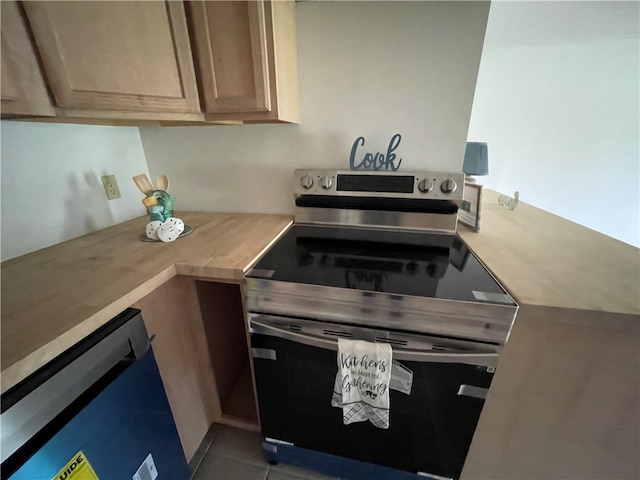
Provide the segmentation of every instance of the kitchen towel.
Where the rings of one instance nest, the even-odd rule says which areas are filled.
[[[331,403],[333,407],[343,408],[343,421],[345,425],[368,420],[378,428],[389,429],[389,383],[391,378],[392,350],[391,345],[384,343],[375,343],[358,340],[350,340],[339,338],[338,344],[337,362],[338,366]]]

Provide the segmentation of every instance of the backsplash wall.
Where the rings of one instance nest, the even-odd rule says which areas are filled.
[[[207,210],[276,213],[292,212],[291,182],[293,169],[308,167],[347,168],[352,144],[357,137],[364,136],[367,144],[358,151],[385,152],[392,135],[400,132],[402,140],[395,153],[402,159],[402,170],[424,169],[460,171],[489,7],[488,2],[298,2],[297,9],[299,85],[301,108],[301,125],[262,125],[160,128],[139,128],[150,172],[154,175],[165,173],[170,176],[172,194],[176,199],[176,210]]]
[[[637,6],[629,2],[560,2],[564,5],[600,8],[611,5],[611,12],[635,7],[634,15],[628,15],[631,33],[607,24],[613,38],[562,39],[560,43],[542,29],[544,22],[555,27],[555,34],[604,28],[607,12],[566,17],[542,11],[554,7],[548,2],[493,2],[482,63],[478,74],[488,4],[473,2],[297,2],[302,125],[265,125],[225,127],[141,128],[46,124],[2,121],[2,256],[5,260],[145,213],[130,176],[149,171],[171,175],[171,193],[177,197],[177,210],[291,212],[291,173],[296,167],[315,166],[347,168],[350,145],[361,134],[368,140],[363,151],[384,151],[394,132],[404,135],[396,153],[403,158],[402,169],[460,169],[468,126],[470,140],[489,141],[491,175],[479,181],[507,193],[520,188],[523,200],[635,245],[639,245],[638,214],[638,45]],[[123,198],[107,202],[99,177],[115,172]],[[592,194],[606,184],[623,186],[615,196]],[[510,82],[505,72],[529,81],[536,72],[535,89],[527,88],[526,81]],[[520,10],[524,27],[504,12],[508,8]],[[576,97],[577,87],[594,89],[596,94]],[[556,143],[543,142],[544,156],[537,151],[539,134]],[[553,172],[544,178],[555,188],[540,188],[540,174]],[[554,69],[562,67],[565,83],[555,82]],[[513,34],[496,45],[495,36],[507,34]],[[468,123],[477,74],[477,93]],[[528,39],[539,42],[535,45],[522,44]]]
[[[117,127],[2,121],[0,125],[1,139],[1,253],[2,261],[146,214],[140,199],[142,195],[135,186],[131,176],[148,172],[138,130],[134,127]],[[108,201],[100,178],[106,174],[115,174],[121,194],[121,199]]]

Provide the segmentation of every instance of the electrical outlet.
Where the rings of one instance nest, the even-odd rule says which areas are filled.
[[[102,176],[102,180],[106,194],[108,200],[117,199],[121,197],[121,196],[115,176],[116,175],[106,175]]]

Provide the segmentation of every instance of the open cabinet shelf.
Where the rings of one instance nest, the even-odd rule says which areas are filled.
[[[255,400],[247,336],[242,299],[241,285],[197,280],[195,284],[212,367],[221,408],[219,422],[254,430],[260,430]]]

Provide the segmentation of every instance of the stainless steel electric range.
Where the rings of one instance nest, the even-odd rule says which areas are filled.
[[[265,453],[270,460],[296,463],[344,478],[401,478],[418,475],[436,478],[459,478],[503,345],[507,340],[519,306],[456,234],[457,211],[463,199],[464,177],[461,173],[417,172],[388,173],[321,170],[295,170],[294,177],[295,223],[249,270],[245,282],[259,410]],[[382,431],[368,422],[344,425],[341,411],[330,406],[336,367],[337,338],[359,339],[392,344],[394,364],[391,387],[390,428]]]

